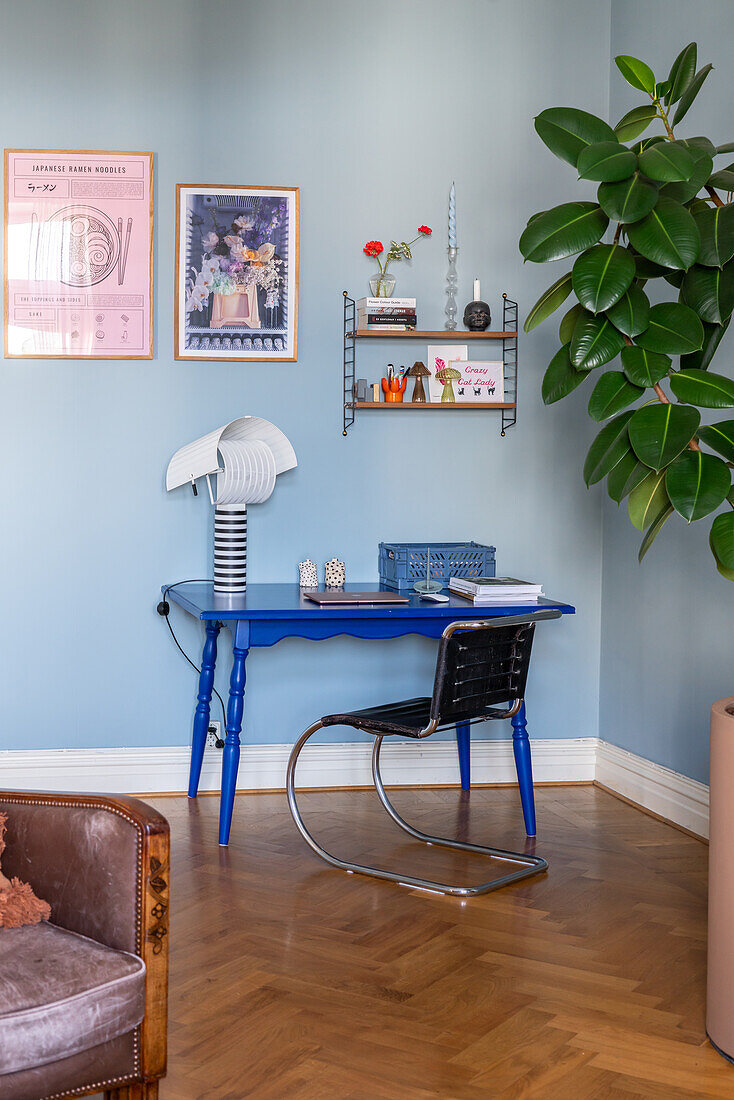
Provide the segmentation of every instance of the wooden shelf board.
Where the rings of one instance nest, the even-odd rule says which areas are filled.
[[[518,334],[514,331],[488,331],[478,332],[454,330],[391,330],[385,331],[357,329],[352,335],[357,338],[405,338],[439,340],[455,342],[462,342],[466,340],[483,340],[516,338]]]
[[[447,402],[443,403],[437,402],[382,402],[355,402],[352,407],[356,409],[398,409],[439,410],[448,411],[461,410],[512,409],[516,408],[516,403],[500,402]]]

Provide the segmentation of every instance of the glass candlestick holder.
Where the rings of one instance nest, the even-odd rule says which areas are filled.
[[[448,260],[448,266],[446,280],[446,292],[447,298],[445,310],[446,317],[445,328],[448,330],[454,330],[457,326],[457,313],[456,294],[458,279],[456,268],[456,263],[458,251],[457,247],[449,246],[447,250]]]

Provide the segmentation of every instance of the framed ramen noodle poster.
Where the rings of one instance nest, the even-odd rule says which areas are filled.
[[[35,150],[5,150],[5,356],[16,358],[152,358],[153,153],[145,152]]]
[[[299,195],[298,188],[229,187],[177,185],[177,199],[175,323],[175,355],[177,359],[241,361],[295,361],[297,356],[298,296]]]

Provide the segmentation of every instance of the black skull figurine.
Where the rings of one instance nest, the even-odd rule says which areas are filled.
[[[482,331],[486,330],[491,322],[491,317],[490,308],[488,304],[482,301],[475,300],[468,303],[465,309],[463,317],[464,324],[467,329],[471,331]]]

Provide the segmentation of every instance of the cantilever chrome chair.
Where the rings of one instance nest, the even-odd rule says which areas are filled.
[[[342,714],[324,716],[306,730],[292,749],[287,772],[287,793],[290,810],[298,830],[315,853],[331,865],[347,871],[390,880],[402,885],[466,897],[484,893],[548,869],[547,861],[541,857],[434,836],[417,830],[402,818],[388,798],[380,773],[380,751],[385,736],[402,736],[420,740],[444,727],[513,717],[522,706],[536,621],[560,617],[560,611],[542,611],[521,616],[506,616],[482,621],[450,623],[441,637],[432,697],[417,698]],[[473,886],[451,885],[343,860],[325,850],[308,831],[298,806],[295,790],[295,775],[299,755],[310,738],[323,726],[344,725],[369,732],[375,737],[372,758],[372,773],[377,794],[388,814],[403,831],[427,844],[470,852],[521,865],[518,869]]]

